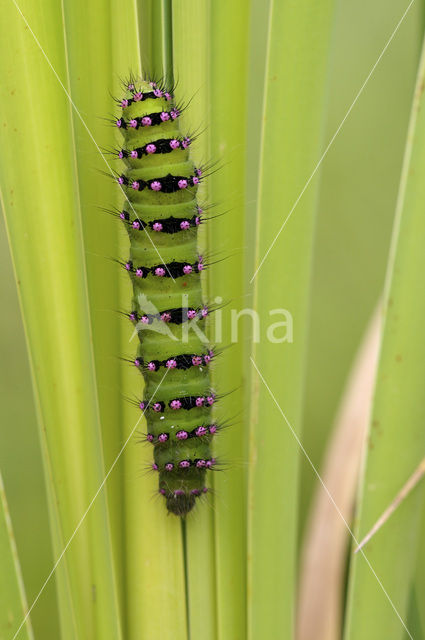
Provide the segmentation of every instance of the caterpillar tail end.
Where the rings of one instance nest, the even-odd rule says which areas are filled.
[[[195,505],[195,496],[191,495],[183,494],[185,495],[171,495],[166,498],[166,506],[169,512],[177,516],[183,517],[187,515],[192,509]]]

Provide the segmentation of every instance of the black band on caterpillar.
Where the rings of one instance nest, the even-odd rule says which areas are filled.
[[[198,354],[182,354],[170,357],[164,360],[151,360],[145,364],[142,359],[137,358],[133,361],[135,366],[138,368],[145,368],[151,371],[157,371],[161,366],[170,369],[176,369],[185,370],[194,367],[198,367],[209,364],[215,355],[211,349],[208,352],[200,355]]]
[[[167,309],[156,314],[146,314],[138,315],[137,311],[133,311],[128,314],[128,318],[135,323],[141,322],[143,324],[148,325],[152,324],[156,319],[167,323],[182,324],[185,322],[198,318],[202,319],[207,317],[209,312],[208,307],[204,306],[199,309],[189,308],[183,308]]]
[[[205,396],[188,396],[175,398],[167,402],[159,401],[151,402],[150,400],[146,400],[139,403],[139,407],[143,412],[149,409],[156,413],[162,413],[169,408],[174,411],[182,409],[188,411],[192,409],[212,406],[216,400],[216,396],[213,394]]]
[[[166,101],[171,101],[173,98],[172,94],[163,91],[158,88],[151,91],[145,92],[146,93],[139,92],[134,89],[132,97],[121,100],[117,100],[121,107],[124,108],[128,107],[131,103],[136,102],[141,102],[145,100],[165,97]]]
[[[140,159],[144,156],[156,154],[166,154],[172,151],[180,148],[185,150],[191,143],[191,137],[186,137],[184,138],[165,138],[156,140],[155,143],[148,143],[145,145],[131,150],[127,150],[123,148],[116,152],[119,159],[124,159],[128,158],[135,159]]]
[[[155,265],[151,267],[141,266],[134,266],[131,260],[124,263],[122,263],[125,270],[130,273],[134,273],[137,278],[145,278],[150,274],[156,277],[167,277],[176,278],[186,276],[192,273],[199,273],[205,269],[201,256],[198,261],[192,264],[181,262],[173,262],[159,265]]]
[[[152,469],[156,471],[162,470],[167,472],[171,472],[177,468],[186,470],[192,467],[196,469],[211,469],[216,463],[216,458],[206,459],[199,458],[194,460],[188,459],[183,459],[175,463],[170,461],[166,463],[160,468],[158,464],[154,462],[152,465]]]
[[[136,130],[142,127],[147,127],[160,125],[171,120],[176,120],[179,116],[181,112],[177,109],[173,109],[170,111],[154,112],[140,117],[132,118],[127,121],[122,117],[117,119],[115,122],[116,126],[121,130],[132,129]]]
[[[117,175],[117,181],[123,187],[128,203],[122,211],[111,211],[126,224],[131,245],[130,260],[120,263],[129,273],[133,286],[132,311],[126,314],[135,326],[140,343],[136,358],[132,361],[140,370],[145,380],[147,399],[134,401],[145,414],[147,421],[147,440],[154,445],[154,469],[159,472],[159,492],[165,497],[167,509],[177,515],[183,516],[194,507],[196,498],[206,493],[205,472],[217,463],[211,453],[211,442],[218,426],[212,421],[211,410],[218,397],[210,390],[208,366],[215,354],[205,343],[202,332],[191,331],[188,347],[183,337],[191,322],[204,324],[210,310],[203,301],[200,278],[206,264],[197,251],[197,231],[201,223],[201,211],[196,198],[202,171],[194,167],[189,157],[190,135],[182,135],[177,121],[183,107],[174,103],[172,89],[156,83],[131,79],[121,100],[122,115],[114,122],[124,136],[124,142],[116,154],[126,165],[124,172]],[[164,367],[167,379],[162,390],[158,371]],[[182,330],[174,326],[188,323]],[[154,243],[153,238],[158,238],[158,249]],[[174,325],[165,330],[164,324]]]
[[[160,191],[163,193],[174,193],[174,192],[198,185],[200,181],[201,169],[195,169],[195,175],[187,176],[176,176],[169,174],[163,177],[149,180],[146,181],[141,179],[135,180],[130,180],[124,175],[120,175],[117,179],[118,183],[123,186],[127,186],[136,191],[142,191],[147,188],[157,192]]]
[[[218,427],[215,423],[210,425],[200,425],[189,431],[182,429],[178,429],[175,433],[175,439],[181,441],[190,438],[198,438],[211,436],[217,433]],[[165,443],[170,440],[171,434],[168,432],[162,432],[156,436],[152,433],[148,433],[146,436],[146,441],[156,445],[160,445]]]
[[[161,219],[157,219],[147,222],[137,217],[133,220],[132,220],[129,212],[125,210],[118,212],[111,211],[114,215],[118,215],[122,221],[136,231],[140,230],[144,231],[147,227],[156,232],[162,232],[171,234],[197,227],[203,222],[203,218],[201,216],[202,211],[200,208],[197,213],[191,217],[176,218],[173,216]]]

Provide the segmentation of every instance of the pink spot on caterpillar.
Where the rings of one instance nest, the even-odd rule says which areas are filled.
[[[195,176],[195,177],[192,178],[192,181],[194,185],[197,185],[199,182],[199,178]]]
[[[130,156],[131,154],[131,158],[135,159],[138,158],[138,152],[136,150],[132,150]]]
[[[193,356],[192,358],[192,362],[193,366],[201,366],[202,364],[202,357],[198,356]]]
[[[155,180],[150,184],[150,188],[155,191],[160,191],[162,187],[161,183],[159,181]]]
[[[172,369],[177,367],[177,363],[175,359],[170,359],[166,361],[166,366],[168,369]]]
[[[146,152],[149,154],[154,154],[156,151],[156,146],[153,144],[148,144],[146,147]]]
[[[186,274],[186,275],[191,273],[192,271],[192,266],[190,265],[185,265],[183,268],[183,273]]]
[[[146,437],[147,441],[152,442],[154,441],[154,435],[150,433],[148,433]]]
[[[140,92],[136,92],[133,97],[134,101],[141,101],[143,98],[143,94]]]
[[[136,277],[143,277],[143,270],[141,268],[137,268],[135,273],[136,275]]]
[[[191,139],[189,137],[185,137],[183,141],[182,142],[182,147],[186,149],[191,143]]]
[[[197,459],[196,466],[198,468],[204,468],[206,465],[206,461],[203,459],[199,459],[198,461]]]
[[[132,226],[132,228],[137,229],[139,230],[141,226],[139,221],[133,221]]]
[[[172,463],[167,463],[164,468],[165,468],[166,471],[172,471],[174,467],[174,464]]]
[[[191,319],[195,318],[196,316],[197,315],[195,310],[193,309],[189,309],[187,313],[188,318]]]
[[[139,404],[139,408],[143,411],[144,411],[145,407],[146,406],[144,402],[140,402]]]
[[[180,468],[189,468],[190,466],[190,461],[188,460],[184,460],[180,462],[179,465]]]
[[[131,187],[135,190],[139,190],[140,184],[138,181],[133,181]]]
[[[141,322],[144,324],[148,324],[149,322],[149,318],[145,315],[144,314],[141,318]]]
[[[178,181],[178,185],[179,189],[183,189],[187,188],[188,184],[188,181],[186,179],[182,179]]]
[[[183,430],[181,430],[176,433],[176,438],[179,440],[184,440],[188,438],[188,434],[187,431]]]
[[[209,364],[211,360],[211,356],[208,354],[204,356],[204,360],[205,364]]]
[[[124,151],[119,151],[118,156],[121,160],[123,157],[124,157],[123,152]]]
[[[205,399],[202,397],[197,397],[195,401],[196,406],[198,407],[202,407],[204,404]]]
[[[213,405],[215,401],[215,396],[213,395],[209,395],[211,396],[207,396],[206,400],[207,404],[211,406]]]
[[[118,178],[118,182],[120,185],[124,184],[124,178],[123,176],[119,176]]]
[[[141,121],[143,126],[150,126],[152,123],[152,121],[150,117],[148,116],[144,116]]]
[[[157,267],[155,270],[155,275],[159,277],[161,277],[165,276],[165,269],[164,269],[161,267]]]
[[[174,400],[170,402],[170,408],[174,410],[176,410],[180,409],[182,405],[181,401],[177,400]]]
[[[195,219],[195,224],[198,226],[200,223],[200,219],[201,218],[197,217]]]
[[[128,105],[128,101],[127,99],[123,99],[121,103],[121,107],[124,108],[126,108]]]
[[[195,496],[199,496],[201,493],[202,492],[198,489],[194,489],[190,491],[190,494]]]
[[[131,119],[129,123],[130,127],[135,128],[137,127],[137,120],[135,119]]]
[[[122,126],[122,119],[118,119],[117,121],[116,119],[116,126],[119,128],[123,127]]]
[[[208,309],[207,307],[203,307],[201,311],[201,315],[203,319],[204,318],[207,317],[208,313]]]
[[[178,148],[179,148],[180,144],[179,140],[175,139],[171,139],[169,143],[170,147],[174,150]]]
[[[158,442],[162,443],[167,441],[169,437],[167,433],[161,433],[158,437]]]
[[[134,363],[136,367],[140,367],[141,363],[139,359],[135,359],[134,362]]]
[[[160,494],[162,495],[166,495],[166,490],[164,488],[160,488],[159,491]]]
[[[152,371],[156,371],[156,364],[152,361],[150,362],[149,362],[147,366],[148,370]]]
[[[203,269],[204,271],[204,264],[202,262],[198,262],[197,267],[198,272],[202,271]]]
[[[184,496],[185,494],[185,492],[183,490],[179,489],[180,490],[176,490],[175,489],[174,494],[176,497],[180,496]]]
[[[161,320],[165,322],[170,322],[171,320],[171,314],[167,312],[165,312],[161,314]]]
[[[132,311],[129,315],[129,319],[132,321],[135,321],[136,319],[136,314],[133,312]]]
[[[128,84],[128,90],[132,91],[136,88],[135,87],[133,83],[129,83],[131,84]]]
[[[172,119],[175,120],[180,114],[180,113],[177,109],[173,109],[170,113]]]
[[[125,218],[125,214],[124,212],[120,212],[121,213],[119,215],[120,219],[124,220]]]
[[[195,432],[196,436],[201,437],[207,434],[207,428],[203,426],[199,426],[196,430]]]
[[[158,470],[158,465],[155,463],[152,464],[152,469],[156,471]]]
[[[157,89],[155,89],[153,93],[154,93],[155,97],[159,98],[163,96],[163,92],[161,90]]]
[[[166,92],[164,95],[167,101],[171,101],[172,97],[170,93]]]
[[[206,463],[206,468],[210,468],[212,467],[215,461],[214,459],[211,459],[212,460],[207,460]],[[214,460],[214,462],[212,461]]]
[[[161,112],[160,117],[161,121],[164,122],[169,120],[170,119],[170,115],[169,113],[164,111],[165,112]]]
[[[131,268],[132,266],[130,262],[128,262],[125,264],[125,268],[127,271],[131,271]]]
[[[157,83],[153,81],[150,81],[149,84],[152,88],[155,88],[157,85]]]
[[[208,492],[208,488],[207,487],[203,487],[202,491],[203,493],[207,493]]]
[[[196,175],[200,177],[202,174],[202,170],[198,168],[196,168],[195,171]]]
[[[157,222],[155,222],[152,227],[154,231],[161,232],[163,228],[163,225],[161,223]]]
[[[154,403],[152,407],[155,412],[160,412],[162,408],[160,403]]]
[[[209,428],[210,435],[211,434],[215,434],[217,430],[217,426],[215,425],[211,425]]]
[[[180,227],[182,230],[186,230],[190,228],[190,222],[187,220],[185,220],[180,223]]]

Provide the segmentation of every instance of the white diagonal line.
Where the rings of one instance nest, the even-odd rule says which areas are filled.
[[[16,1],[17,0],[11,0],[20,14],[27,27],[45,59],[67,97],[74,110],[102,158],[106,165],[112,177],[115,179],[114,171],[96,141],[92,133],[74,102],[71,96],[54,67],[33,30],[29,24],[25,16]],[[163,264],[166,265],[166,264],[159,251],[146,229],[143,229],[157,254]],[[122,185],[118,184],[118,185],[136,217],[138,216],[131,202],[123,189]],[[175,282],[175,280],[167,266],[166,267],[168,272],[173,281]]]
[[[256,277],[259,271],[289,220],[298,204],[308,187],[321,165],[328,152],[361,95],[381,60],[399,29],[415,0],[411,0],[408,6],[396,26],[375,63],[372,67],[370,71],[337,129],[332,137],[310,176],[304,186],[276,235],[263,257],[250,281],[250,285]]]
[[[30,614],[32,610],[42,594],[45,588],[55,572],[58,566],[86,517],[99,494],[103,488],[108,478],[136,430],[149,405],[149,402],[138,419],[113,462],[110,467],[103,480],[90,502],[87,508],[76,527],[56,561],[53,567],[44,582],[39,592],[33,601],[19,627],[11,640],[15,640]],[[153,398],[170,370],[167,369],[157,387],[152,395]]]
[[[314,472],[337,512],[354,542],[358,546],[359,544],[351,528],[324,482],[310,457],[305,449],[296,432],[281,408],[273,393],[257,366],[252,356],[250,356],[251,362],[260,378],[290,430],[298,445]],[[413,638],[397,609],[365,554],[362,548],[358,551],[363,557],[386,597],[391,606],[401,623],[410,639],[413,640]]]

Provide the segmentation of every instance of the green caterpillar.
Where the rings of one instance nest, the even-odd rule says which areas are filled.
[[[130,258],[123,266],[131,278],[133,289],[132,309],[128,316],[134,324],[140,341],[134,363],[142,372],[145,383],[145,396],[138,404],[146,416],[148,429],[146,438],[154,447],[154,461],[152,467],[159,475],[159,492],[165,497],[167,510],[182,517],[194,507],[196,499],[208,491],[205,482],[206,471],[217,464],[211,453],[211,439],[219,428],[212,420],[212,406],[217,399],[210,386],[209,364],[215,355],[203,339],[206,319],[210,310],[203,302],[201,274],[206,265],[197,252],[197,236],[203,213],[197,202],[197,192],[203,171],[194,167],[189,155],[190,137],[181,135],[178,120],[181,111],[174,101],[172,91],[160,83],[144,81],[137,83],[130,81],[125,87],[125,97],[119,101],[123,114],[115,121],[125,140],[116,155],[126,164],[125,172],[117,177],[128,201],[118,214],[126,226],[130,240]]]

